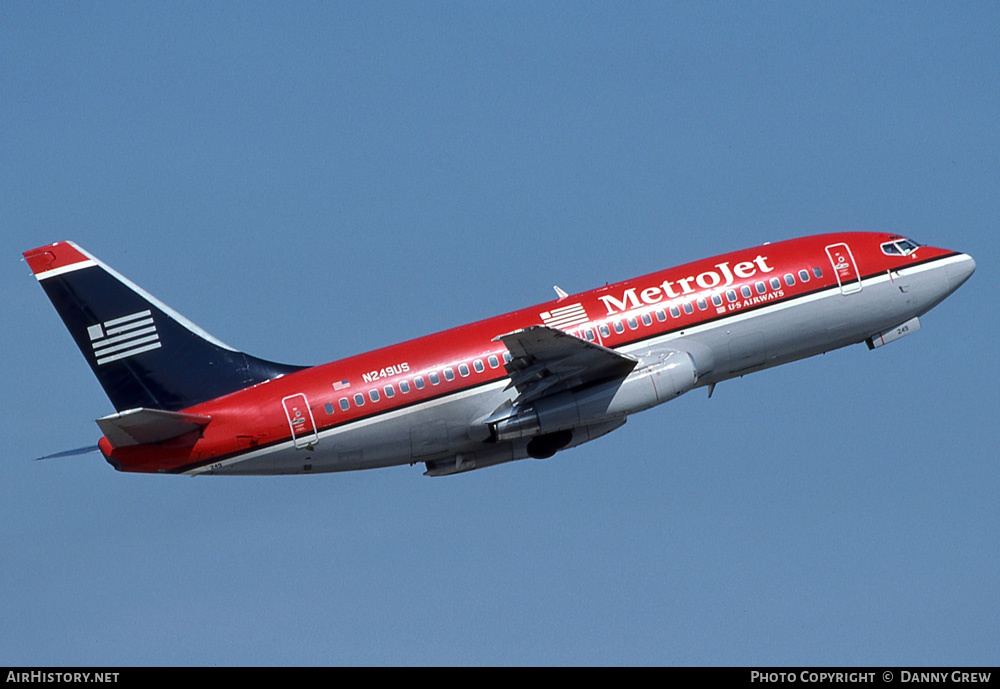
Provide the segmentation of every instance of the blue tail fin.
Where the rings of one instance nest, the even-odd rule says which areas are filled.
[[[259,359],[235,350],[219,341],[71,242],[60,242],[23,253],[26,259],[117,411],[141,408],[175,411],[302,369]]]

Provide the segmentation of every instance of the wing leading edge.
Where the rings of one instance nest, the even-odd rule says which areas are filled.
[[[569,389],[613,379],[623,379],[637,366],[637,359],[548,326],[536,325],[499,336],[495,339],[504,343],[513,359],[504,366],[512,378],[508,387],[515,387],[519,393],[513,403],[522,404]]]

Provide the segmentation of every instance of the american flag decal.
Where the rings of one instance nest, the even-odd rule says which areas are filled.
[[[544,324],[551,327],[565,330],[588,322],[588,317],[581,303],[577,303],[571,305],[554,309],[550,312],[543,312],[539,314]]]
[[[343,390],[350,387],[350,382],[346,379],[341,381],[333,383],[333,387],[335,391]]]
[[[102,365],[162,347],[150,311],[145,310],[89,326],[87,330],[98,365]]]

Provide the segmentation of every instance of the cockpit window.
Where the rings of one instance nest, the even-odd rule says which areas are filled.
[[[910,239],[902,239],[891,242],[888,242],[881,245],[881,249],[886,255],[901,256],[906,256],[910,254],[922,245]]]

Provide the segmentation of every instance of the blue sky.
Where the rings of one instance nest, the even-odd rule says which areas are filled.
[[[994,3],[4,3],[0,15],[0,191],[4,454],[0,471],[0,665],[481,664],[995,665],[1000,639],[998,409],[996,230],[1000,216],[1000,8]],[[428,479],[419,467],[306,477],[198,478],[118,474],[95,455],[36,463],[33,457],[97,441],[95,419],[113,411],[19,253],[47,242],[71,238],[219,338],[254,355],[290,363],[319,363],[549,299],[552,284],[576,291],[764,241],[837,230],[886,230],[973,254],[980,266],[971,281],[924,319],[921,332],[873,352],[854,347],[720,385],[710,401],[702,390],[640,415],[608,437],[544,461],[523,461],[455,477]]]

